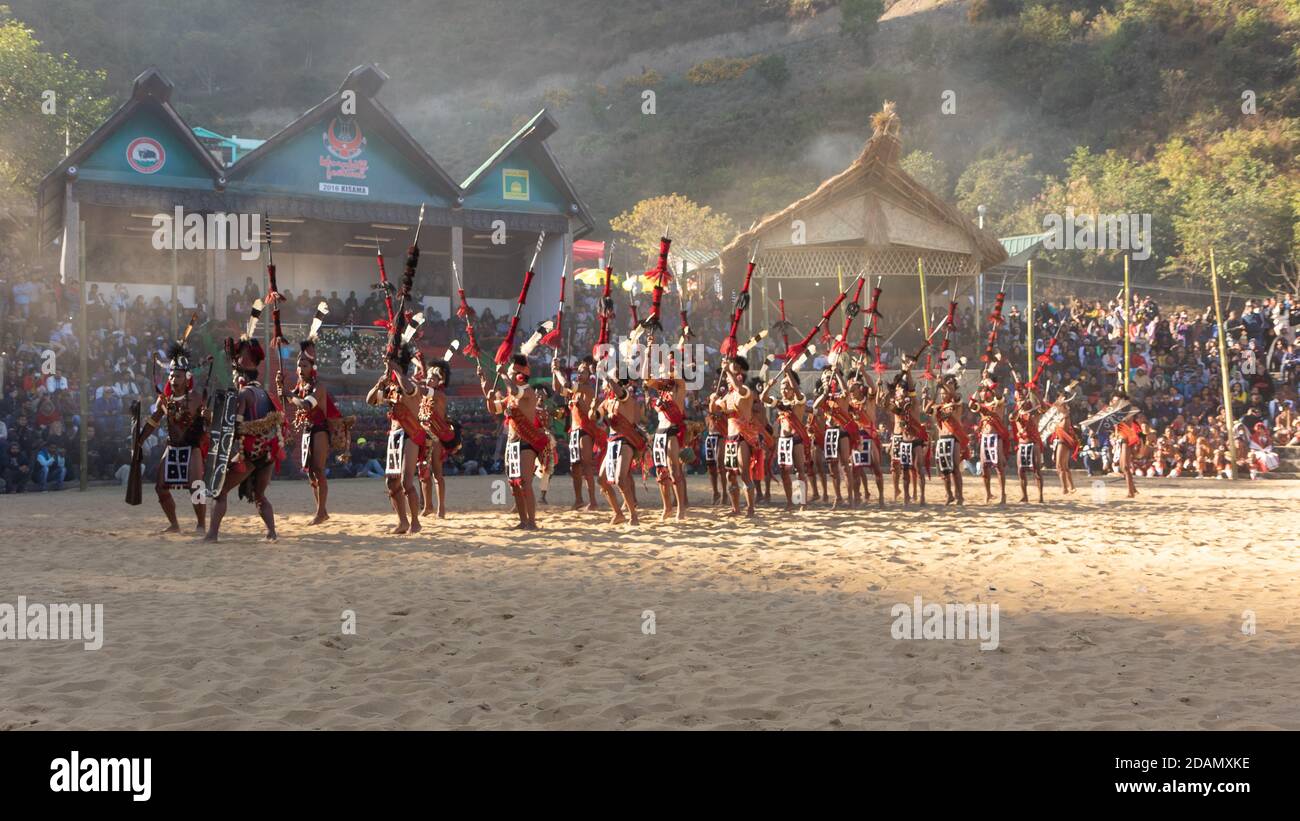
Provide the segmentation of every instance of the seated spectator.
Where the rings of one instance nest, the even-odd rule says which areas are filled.
[[[3,476],[5,481],[5,494],[26,492],[27,485],[31,478],[31,463],[24,453],[23,449],[17,441],[11,441],[0,459],[0,472]]]

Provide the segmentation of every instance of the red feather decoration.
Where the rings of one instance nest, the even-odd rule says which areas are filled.
[[[458,289],[459,297],[459,306],[457,310],[457,316],[462,319],[467,320],[472,320],[477,317],[474,309],[468,305],[465,294],[464,289]]]
[[[509,325],[506,337],[499,347],[493,361],[498,365],[504,365],[509,361],[514,347],[514,342],[521,311],[526,302],[527,294],[534,276],[534,271],[530,268],[525,274],[524,281],[517,302],[516,310]]]
[[[560,342],[562,335],[562,325],[566,280],[567,272],[562,272],[560,292],[556,318],[553,329],[549,332],[540,340],[541,344],[551,348],[558,352]]]
[[[748,264],[744,282],[737,298],[727,338],[720,344],[719,348],[722,356],[727,357],[734,356],[738,348],[736,337],[741,317],[749,303],[749,291],[753,273],[757,263],[752,259]]]

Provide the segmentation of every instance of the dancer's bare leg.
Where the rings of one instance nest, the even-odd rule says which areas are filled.
[[[318,432],[312,435],[311,448],[309,459],[309,476],[311,480],[316,501],[316,509],[314,518],[310,521],[311,525],[319,524],[329,519],[327,508],[328,490],[328,482],[326,474],[329,452],[328,434],[324,432]]]

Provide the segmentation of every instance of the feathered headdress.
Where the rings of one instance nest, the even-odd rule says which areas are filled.
[[[238,340],[228,337],[224,341],[224,349],[230,362],[234,364],[247,351],[251,357],[255,366],[259,366],[265,357],[265,352],[260,342],[254,335],[263,311],[264,305],[263,301],[259,298],[254,300],[250,308],[250,313],[245,326],[245,330]]]
[[[259,366],[265,357],[265,352],[259,339],[242,336],[237,340],[227,337],[224,344],[225,351],[232,364],[238,361],[241,356],[247,353],[253,361],[254,366]]]
[[[415,350],[413,345],[408,342],[401,342],[390,354],[389,361],[396,364],[398,370],[403,374],[408,373],[412,361],[415,357]]]
[[[327,301],[320,301],[317,306],[309,329],[308,339],[314,343],[325,318],[330,312]]]
[[[436,370],[441,374],[443,385],[449,384],[451,376],[451,368],[449,362],[445,359],[432,359],[425,364],[426,372]]]
[[[187,372],[191,370],[192,351],[182,340],[175,340],[166,346],[164,353],[168,361],[164,366],[169,372],[178,370]]]

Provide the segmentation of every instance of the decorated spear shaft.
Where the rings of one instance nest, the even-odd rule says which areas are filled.
[[[516,307],[508,328],[506,337],[499,347],[494,358],[495,363],[500,366],[508,362],[514,347],[514,340],[521,313],[526,301],[529,289],[535,274],[535,266],[544,242],[546,235],[544,231],[539,234],[534,255],[525,274],[520,293],[517,299]]]
[[[378,273],[380,278],[379,288],[383,291],[388,325],[391,329],[394,319],[394,311],[391,292],[385,266],[384,259],[381,247],[377,237],[376,242]]]
[[[773,386],[777,385],[806,349],[818,332],[828,321],[848,295],[848,289],[844,289],[837,297],[830,307],[824,311],[821,317],[801,340],[794,345],[789,356],[776,377],[768,382],[759,398],[761,399],[766,396]],[[866,274],[859,274],[856,281],[861,281]],[[851,283],[849,287],[853,288],[855,283]]]
[[[457,309],[457,315],[464,320],[465,324],[467,340],[463,355],[477,363],[480,355],[473,321],[475,315],[473,310],[468,304],[465,293],[464,284],[454,260],[452,264],[453,277],[455,278],[459,301],[459,305]]]
[[[272,335],[271,344],[275,349],[277,373],[281,375],[283,371],[282,352],[283,345],[287,342],[283,336],[281,324],[281,300],[276,277],[276,267],[273,260],[273,247],[270,222],[267,216],[263,214],[265,243],[267,247],[267,272],[269,292],[268,297],[272,307]]]
[[[1005,280],[996,295],[994,308],[989,320],[991,326],[982,360],[988,364],[994,360],[994,351],[999,330],[1003,322],[1002,312],[1005,299]]]
[[[784,303],[782,283],[778,280],[778,304],[780,319],[782,327],[782,339],[785,352],[788,352],[790,347],[789,338],[789,324],[786,316],[785,301]]]
[[[411,296],[420,252],[418,243],[424,219],[425,207],[422,203],[419,213],[416,230],[412,243],[408,248],[398,294],[399,302],[391,324],[387,353],[389,357],[395,356],[399,349],[406,320],[405,312],[407,303]]]
[[[728,335],[720,345],[720,356],[724,359],[736,354],[738,346],[736,336],[741,318],[749,302],[749,290],[756,264],[757,247],[756,243],[750,258],[741,290],[737,296]],[[715,392],[722,387],[724,370],[720,364],[718,380]]]
[[[838,340],[833,343],[832,351],[836,352],[836,364],[838,368],[839,355],[848,350],[848,337],[851,332],[851,326],[860,309],[859,299],[866,281],[865,276],[858,276],[854,298],[845,307],[844,311],[845,317],[842,331]]]
[[[740,321],[749,303],[749,291],[756,264],[757,245],[748,263],[746,273],[741,290],[737,297],[728,335],[722,344],[720,352],[723,357],[733,356],[736,352],[738,346],[736,338]]]
[[[668,264],[669,252],[672,240],[666,236],[662,236],[660,242],[660,248],[656,267],[646,272],[646,276],[653,279],[652,304],[650,313],[639,326],[646,330],[658,330],[662,332],[661,303],[665,287],[672,277]]]

